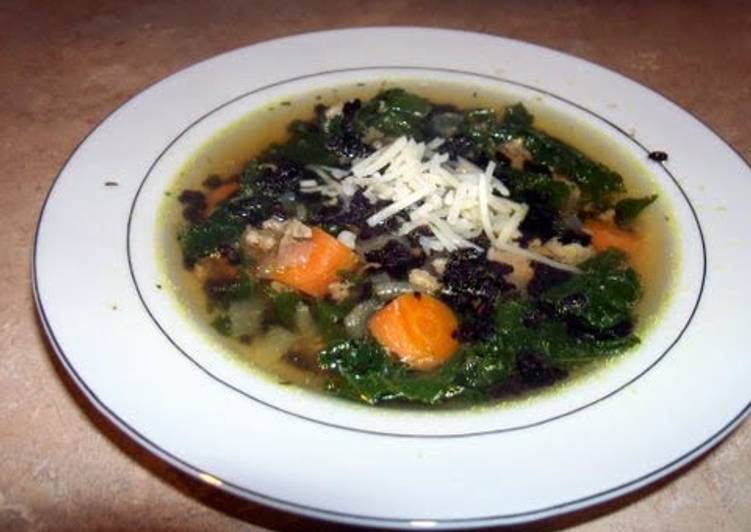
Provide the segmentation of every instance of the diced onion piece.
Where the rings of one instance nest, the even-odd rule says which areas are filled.
[[[356,243],[356,235],[352,232],[347,230],[343,230],[337,235],[337,239],[346,246],[351,249],[355,249]]]

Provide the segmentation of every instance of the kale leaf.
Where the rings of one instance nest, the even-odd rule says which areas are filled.
[[[276,291],[268,287],[265,294],[267,302],[267,317],[268,321],[279,324],[289,330],[293,330],[296,328],[295,319],[297,306],[301,299],[299,295],[295,292],[289,291]]]
[[[496,335],[493,341],[515,355],[524,352],[535,352],[551,362],[564,367],[571,367],[616,353],[637,343],[638,339],[633,335],[607,340],[598,340],[591,338],[575,337],[569,333],[567,324],[556,316],[547,316],[543,315],[542,319],[532,320],[532,316],[540,312],[532,300],[510,299],[499,305],[495,315]]]
[[[295,182],[290,171],[285,174],[279,169],[274,176],[261,169],[257,163],[253,162],[246,167],[240,178],[240,189],[238,194],[218,206],[207,218],[198,220],[184,229],[179,236],[185,264],[190,267],[199,259],[216,251],[223,246],[231,245],[239,239],[248,224],[255,225],[270,217],[278,207],[277,196],[293,186]],[[292,181],[291,185],[285,183],[285,179]]]
[[[650,205],[657,199],[657,195],[651,195],[640,198],[625,198],[617,202],[615,206],[615,219],[617,224],[621,226],[626,226],[632,222],[644,209]]]
[[[483,156],[490,158],[495,157],[496,149],[499,139],[498,134],[499,124],[495,112],[491,109],[477,109],[468,111],[464,115],[464,121],[460,128],[460,138],[469,140],[470,146],[463,150],[465,156],[470,159],[476,161]]]
[[[335,373],[335,377],[329,382],[329,390],[340,395],[371,404],[387,401],[402,400],[427,404],[433,404],[462,393],[462,387],[453,383],[460,359],[456,357],[434,372],[422,374],[410,370],[405,366],[393,360],[380,345],[371,340],[348,340],[334,343],[319,353],[319,361],[321,368]]]
[[[203,287],[209,302],[212,305],[217,305],[222,308],[227,309],[232,302],[252,298],[256,292],[256,286],[254,281],[246,274],[241,272],[236,279],[228,279],[210,280],[206,281]]]
[[[531,320],[539,311],[534,301],[517,297],[502,300],[496,308],[494,333],[482,342],[474,343],[464,349],[462,365],[456,382],[464,386],[479,391],[487,391],[500,388],[509,380],[527,366],[530,358],[534,358],[536,370],[545,369],[548,375],[564,375],[566,370],[619,352],[638,343],[638,339],[632,334],[608,339],[597,339],[589,337],[577,337],[569,333],[567,324],[554,316],[544,316],[540,319]],[[526,372],[521,371],[523,381],[527,380]]]
[[[497,172],[510,191],[513,198],[529,203],[531,197],[534,203],[541,203],[545,208],[555,211],[561,210],[565,205],[571,193],[571,187],[563,181],[554,179],[549,175],[518,170],[511,168],[499,168]]]
[[[378,130],[388,136],[394,137],[403,135],[407,135],[419,140],[424,138],[428,125],[426,120],[432,108],[428,100],[399,88],[383,91],[364,104],[355,113],[352,124],[356,131],[363,135],[370,127]]]
[[[535,162],[547,166],[556,172],[566,176],[578,185],[582,192],[582,199],[586,202],[590,202],[599,209],[605,209],[608,205],[608,196],[613,193],[622,192],[624,188],[622,177],[604,165],[592,160],[578,150],[553,137],[534,129],[512,125],[502,126],[496,131],[497,138],[502,142],[508,142],[520,139],[524,147],[528,151]]]
[[[498,386],[507,380],[513,370],[514,358],[514,352],[506,346],[496,331],[494,335],[483,341],[470,344],[458,356],[462,358],[457,377],[456,382],[469,389],[479,391]]]
[[[273,201],[278,201],[282,195],[289,194],[294,195],[299,189],[299,182],[305,178],[313,178],[317,176],[305,168],[304,164],[288,159],[276,159],[264,164],[260,164],[254,161],[247,165],[241,177],[241,197],[259,197]]]
[[[551,136],[532,128],[534,118],[522,104],[517,104],[506,109],[503,119],[499,121],[492,109],[477,109],[465,113],[465,121],[461,129],[461,136],[471,141],[473,147],[465,152],[476,155],[481,153],[492,159],[497,158],[496,151],[500,144],[519,140],[531,156],[534,162],[546,166],[552,170],[568,177],[581,188],[583,202],[590,202],[599,210],[607,209],[610,194],[624,191],[623,181],[620,175],[604,165],[594,161],[578,150]]]
[[[533,116],[522,103],[517,103],[517,104],[509,106],[505,109],[503,119],[503,124],[525,127],[531,127],[535,118]]]
[[[317,299],[312,302],[311,307],[311,312],[320,333],[324,340],[328,343],[348,338],[344,324],[344,318],[349,313],[353,306],[353,301],[347,301],[339,303],[335,303],[322,299]]]
[[[581,264],[582,273],[542,293],[541,300],[552,306],[559,317],[564,320],[571,320],[597,336],[620,326],[633,322],[632,310],[642,293],[638,277],[634,270],[629,266],[623,253],[614,249],[610,249]]]
[[[569,319],[591,320],[598,325],[606,328],[613,322],[616,327],[624,320],[634,320],[630,313],[638,283],[618,252],[608,251],[585,264],[584,272],[544,292],[541,299],[551,309],[541,310],[538,301],[517,295],[501,298],[492,317],[493,332],[482,340],[468,344],[459,351],[444,366],[427,373],[413,371],[390,357],[382,347],[373,340],[338,340],[319,353],[319,366],[333,374],[328,390],[352,399],[372,404],[393,400],[432,404],[462,396],[466,401],[479,400],[519,385],[526,389],[549,384],[565,376],[568,370],[622,351],[638,343],[639,339],[628,330],[618,334],[598,335],[572,334]],[[572,293],[587,293],[589,300],[584,306],[573,309],[560,302]]]
[[[473,249],[461,249],[451,253],[441,279],[443,286],[441,296],[460,316],[461,320],[456,339],[463,341],[481,340],[492,332],[492,317],[498,298],[514,287],[503,277],[514,270],[511,266],[495,261],[488,260],[484,253]]]
[[[218,333],[224,336],[230,336],[232,332],[232,325],[230,317],[226,314],[221,314],[212,319],[211,325]]]
[[[325,111],[323,114],[323,122],[322,127],[328,136],[326,147],[337,154],[344,161],[350,161],[355,158],[366,156],[373,151],[370,146],[364,143],[362,137],[356,130],[353,124],[354,120],[363,103],[358,99],[354,99],[343,104],[341,112],[330,119],[326,119]]]
[[[187,266],[192,266],[199,259],[212,253],[217,250],[223,245],[229,245],[238,239],[244,231],[245,223],[241,218],[234,215],[223,207],[219,207],[205,220],[185,228],[178,236],[182,248],[184,261]]]
[[[303,164],[330,165],[335,165],[339,162],[336,153],[331,150],[327,147],[327,137],[322,131],[306,131],[295,134],[289,141],[282,145],[275,148],[273,155]]]
[[[330,137],[321,125],[322,117],[316,122],[294,121],[288,128],[290,136],[288,140],[282,144],[276,144],[262,154],[260,159],[264,161],[284,160],[292,161],[301,165],[313,164],[326,165],[336,165],[338,161],[338,155],[326,145]]]

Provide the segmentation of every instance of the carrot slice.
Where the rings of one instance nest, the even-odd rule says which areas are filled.
[[[221,203],[229,198],[236,193],[239,188],[239,183],[235,182],[228,182],[208,192],[206,196],[206,203],[205,214],[208,215]]]
[[[598,220],[589,219],[584,224],[584,228],[592,237],[592,244],[597,251],[602,251],[609,248],[617,248],[629,254],[637,252],[640,245],[640,239],[635,233],[618,228],[615,224]]]
[[[271,265],[269,276],[272,279],[312,296],[320,297],[326,294],[330,285],[339,280],[340,273],[350,271],[356,267],[358,260],[355,253],[335,238],[319,228],[312,228],[311,238],[294,242],[279,250]]]
[[[369,330],[376,340],[404,363],[417,370],[430,370],[446,362],[458,349],[460,343],[454,338],[458,325],[458,321],[450,308],[436,298],[423,294],[413,293],[402,295],[377,312],[369,321]]]

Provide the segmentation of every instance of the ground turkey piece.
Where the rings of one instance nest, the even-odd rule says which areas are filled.
[[[423,250],[420,247],[410,248],[402,244],[395,240],[390,240],[386,245],[376,250],[366,253],[365,257],[368,262],[380,264],[380,269],[385,271],[394,278],[401,279],[405,278],[410,270],[414,268],[419,268],[424,262],[426,257]]]
[[[441,286],[437,279],[428,272],[422,269],[412,269],[409,273],[409,282],[412,286],[414,288],[419,291],[423,291],[429,293],[434,293],[440,290]]]
[[[343,301],[348,298],[354,285],[349,281],[341,281],[339,282],[335,282],[329,285],[328,292],[330,296],[335,302],[339,302]]]
[[[531,159],[531,154],[525,149],[522,139],[515,139],[505,143],[499,147],[499,151],[508,157],[511,162],[511,167],[517,169],[522,169],[526,160]]]
[[[253,253],[256,251],[267,252],[275,248],[279,240],[280,235],[268,229],[256,229],[250,226],[245,231],[241,239],[241,244],[248,252]]]
[[[546,242],[542,248],[534,250],[543,254],[551,257],[565,264],[578,264],[594,256],[595,252],[593,248],[589,246],[585,246],[577,242],[573,242],[565,244],[558,238],[552,238]]]

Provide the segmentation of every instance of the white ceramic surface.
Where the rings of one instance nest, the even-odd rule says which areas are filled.
[[[99,125],[69,159],[51,190],[40,219],[34,256],[34,286],[41,317],[62,362],[93,403],[122,429],[164,459],[206,481],[244,497],[284,509],[328,519],[381,526],[461,527],[529,521],[594,504],[652,482],[709,449],[735,426],[747,412],[751,385],[751,363],[743,350],[744,304],[751,294],[743,274],[751,254],[742,244],[742,231],[749,218],[743,203],[751,191],[751,170],[722,140],[673,103],[625,78],[579,59],[528,44],[473,33],[409,28],[375,28],[309,34],[267,42],[218,56],[167,78],[132,99]],[[642,345],[609,370],[555,395],[510,409],[488,409],[475,414],[382,411],[276,385],[218,355],[212,343],[177,310],[159,266],[157,209],[177,170],[208,138],[254,108],[314,88],[375,79],[413,79],[467,82],[547,107],[598,131],[639,159],[655,148],[668,151],[670,160],[647,167],[679,230],[681,267],[676,271],[670,310]]]

